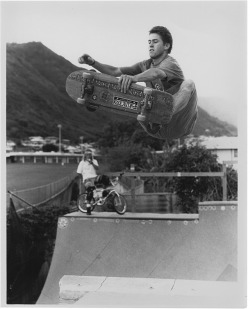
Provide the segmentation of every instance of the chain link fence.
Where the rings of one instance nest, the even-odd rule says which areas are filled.
[[[69,192],[65,192],[70,186],[77,176],[73,172],[72,174],[61,179],[55,182],[50,183],[46,185],[32,188],[23,190],[14,190],[8,193],[8,202],[11,197],[14,204],[15,208],[17,212],[24,210],[30,207],[35,207],[50,203],[51,201],[59,203],[63,200],[70,202],[70,195],[71,189]]]

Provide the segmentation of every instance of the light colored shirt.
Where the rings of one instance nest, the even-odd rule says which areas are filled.
[[[146,85],[151,88],[172,93],[170,89],[174,86],[179,85],[184,81],[184,75],[177,61],[171,56],[167,55],[158,65],[154,65],[151,59],[146,60],[139,62],[132,66],[128,67],[122,67],[120,68],[123,74],[132,75],[136,75],[141,73],[151,68],[158,68],[162,70],[167,76],[163,79],[158,79],[151,82],[147,82]],[[175,87],[176,88],[175,93],[179,89]]]
[[[77,169],[77,173],[82,174],[83,180],[84,182],[87,179],[96,177],[97,175],[96,171],[93,165],[87,161],[82,160],[79,164]],[[95,165],[98,166],[98,164],[97,160],[94,159],[92,160]]]

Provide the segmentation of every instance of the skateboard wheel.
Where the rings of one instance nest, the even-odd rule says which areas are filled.
[[[139,114],[137,117],[137,120],[143,122],[146,120],[146,116],[144,115]]]
[[[89,104],[86,105],[87,110],[91,112],[94,112],[100,107],[95,105]]]
[[[151,95],[152,93],[152,89],[147,87],[146,87],[143,92],[144,92],[145,95]]]
[[[79,98],[77,99],[77,103],[81,104],[85,104],[86,100],[85,102],[85,99]]]

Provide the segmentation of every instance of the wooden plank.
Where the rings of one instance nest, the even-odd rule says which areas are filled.
[[[125,178],[126,176],[129,177],[222,177],[224,176],[224,172],[165,172],[159,172],[151,173],[153,172],[146,173],[136,172],[130,173],[132,172],[126,172],[122,174]],[[119,176],[121,173],[122,172],[118,172],[114,173],[107,173],[107,175]]]
[[[238,161],[234,161],[236,160],[232,161],[223,161],[223,164],[233,165],[234,164],[238,164]]]
[[[203,202],[199,202],[199,206],[238,206],[238,201],[205,201]]]

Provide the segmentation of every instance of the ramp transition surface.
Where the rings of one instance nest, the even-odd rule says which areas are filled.
[[[211,281],[230,281],[235,282],[237,278],[237,206],[200,206],[199,220],[174,220],[155,218],[153,216],[140,214],[140,216],[131,214],[109,216],[99,213],[95,216],[87,216],[78,212],[67,215],[58,219],[57,238],[53,257],[48,277],[37,304],[59,304],[59,282],[64,275],[142,278],[175,279]]]

